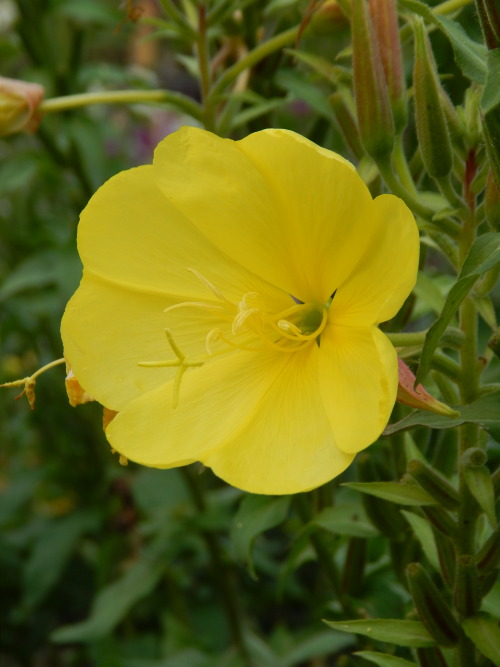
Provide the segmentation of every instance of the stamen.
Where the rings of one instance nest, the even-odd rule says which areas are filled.
[[[213,292],[218,299],[226,303],[230,303],[218,289],[217,287],[196,270],[191,268],[186,269],[191,272],[209,289]]]

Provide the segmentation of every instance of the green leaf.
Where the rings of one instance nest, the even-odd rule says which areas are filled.
[[[295,49],[284,49],[285,53],[292,55],[299,61],[304,63],[313,69],[317,73],[333,84],[337,85],[338,81],[339,68],[326,59],[316,55]]]
[[[359,651],[353,654],[374,663],[380,667],[417,667],[416,663],[389,654],[370,651]]]
[[[436,505],[437,503],[430,495],[419,486],[415,484],[406,484],[395,482],[353,482],[343,484],[343,485],[355,490],[399,504],[414,506],[429,505]]]
[[[295,98],[306,101],[309,106],[321,116],[326,118],[331,121],[333,117],[333,111],[328,103],[327,96],[318,86],[311,83],[309,78],[306,78],[305,74],[295,70],[280,70],[276,75],[275,79],[277,84],[286,91],[292,93]]]
[[[416,376],[416,384],[422,382],[430,367],[432,356],[438,345],[441,337],[462,302],[481,275],[500,262],[500,233],[491,232],[483,235],[475,240],[465,261],[457,281],[451,289],[448,295],[441,315],[430,328],[427,334],[422,352],[420,364]]]
[[[464,470],[464,476],[469,490],[476,500],[481,508],[485,513],[492,527],[496,528],[495,495],[493,483],[491,476],[488,470],[483,466],[478,467],[466,466]]]
[[[433,532],[431,527],[428,521],[422,517],[412,512],[401,510],[402,513],[411,526],[415,535],[419,541],[425,554],[429,562],[436,571],[440,572],[440,566],[438,552]]]
[[[418,621],[409,621],[393,619],[375,619],[367,621],[363,620],[345,621],[339,622],[323,621],[331,628],[338,631],[359,634],[370,637],[375,640],[414,648],[434,646],[436,643],[427,631],[422,623]]]
[[[96,515],[84,511],[70,514],[62,518],[51,520],[41,533],[27,562],[24,571],[23,587],[25,592],[22,602],[22,606],[25,611],[33,608],[45,597],[60,578],[62,571],[72,554],[82,536],[96,525]]]
[[[495,665],[500,666],[500,629],[498,621],[491,615],[482,612],[468,618],[462,622],[462,626],[466,634],[473,642],[482,654],[491,660]]]
[[[500,48],[488,51],[487,58],[487,75],[486,84],[483,90],[480,104],[482,112],[486,113],[492,110],[497,106],[500,105]]]
[[[95,598],[90,617],[83,622],[59,628],[52,633],[51,638],[54,642],[63,643],[96,640],[103,637],[110,633],[117,624],[123,619],[134,604],[145,597],[154,589],[168,564],[164,558],[154,560],[146,558],[133,564],[120,579],[110,584],[101,590]]]
[[[367,538],[376,536],[380,533],[370,522],[366,516],[363,508],[360,504],[352,503],[343,504],[333,507],[326,508],[314,517],[312,523],[335,534],[353,537]]]
[[[391,435],[397,432],[420,426],[442,429],[452,428],[468,422],[477,424],[489,433],[496,441],[500,443],[500,392],[496,391],[486,395],[469,404],[462,406],[451,406],[460,412],[460,417],[446,417],[433,413],[417,410],[398,422],[389,425],[384,431],[384,435]]]
[[[486,47],[470,38],[459,23],[446,17],[435,14],[432,11],[427,5],[417,0],[401,0],[401,5],[420,15],[430,22],[437,26],[446,36],[452,45],[456,62],[466,77],[480,83],[484,83],[487,75],[486,60]]]
[[[259,495],[247,495],[243,499],[237,511],[231,531],[231,540],[236,558],[246,563],[252,577],[257,579],[253,563],[252,551],[254,542],[257,536],[267,530],[276,526],[284,521],[287,516],[291,498],[287,496],[276,498]]]
[[[352,638],[334,634],[327,630],[318,633],[299,642],[295,642],[289,651],[279,659],[279,667],[290,667],[305,663],[312,664],[315,658],[319,658],[338,653],[347,649],[352,646],[353,642]]]

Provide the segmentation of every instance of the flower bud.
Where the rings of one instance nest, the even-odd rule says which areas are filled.
[[[439,531],[434,531],[434,535],[437,548],[441,574],[448,587],[452,588],[455,582],[456,564],[456,551],[453,541]]]
[[[462,617],[468,617],[474,614],[478,611],[481,604],[481,593],[477,568],[473,555],[462,555],[457,559],[456,580],[454,594],[454,603],[457,610]]]
[[[466,466],[479,467],[484,465],[487,460],[487,456],[483,449],[477,447],[473,447],[467,449],[461,458],[460,462],[462,466]]]
[[[500,231],[500,189],[494,181],[491,170],[490,169],[485,190],[484,203],[484,209],[487,221],[491,229],[496,232]]]
[[[486,45],[489,50],[492,50],[500,47],[500,5],[497,0],[476,0],[476,6],[479,19]]]
[[[456,537],[458,531],[458,527],[457,523],[449,513],[441,507],[435,506],[426,506],[421,508],[424,513],[434,528],[445,536],[452,539]]]
[[[385,79],[389,95],[389,99],[392,110],[396,134],[400,134],[405,128],[407,123],[407,98],[403,64],[399,34],[396,0],[369,0],[369,8],[374,30],[380,53]]]
[[[480,549],[476,558],[479,570],[481,575],[486,574],[496,569],[500,566],[500,528],[497,527]]]
[[[439,401],[429,394],[420,383],[415,389],[415,376],[406,364],[402,360],[398,358],[398,371],[399,377],[398,382],[397,401],[405,405],[447,416],[459,416],[458,412]]]
[[[437,71],[429,40],[422,20],[418,18],[414,22],[415,41],[414,84],[415,112],[417,135],[424,165],[429,175],[434,178],[444,178],[450,173],[452,166],[452,150]]]
[[[342,9],[336,0],[325,0],[313,14],[310,23],[310,28],[317,34],[333,35],[348,28],[349,22]]]
[[[375,159],[386,159],[392,154],[395,138],[395,131],[388,91],[380,54],[368,12],[365,0],[352,0],[351,9],[354,89],[360,137],[366,152]]]
[[[459,505],[459,496],[457,490],[450,484],[446,478],[429,465],[419,460],[413,460],[408,463],[407,471],[439,504],[447,509],[456,510]]]
[[[460,638],[460,626],[454,617],[450,608],[438,589],[422,566],[418,563],[410,563],[406,569],[410,589],[420,620],[427,630],[440,646],[455,646]]]
[[[29,83],[8,78],[0,77],[0,136],[5,136],[25,130],[32,131],[37,128],[38,120],[36,113],[44,94],[44,89],[41,85],[33,83]]]

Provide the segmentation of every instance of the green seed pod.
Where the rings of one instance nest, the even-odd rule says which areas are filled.
[[[353,81],[360,139],[366,152],[376,160],[386,160],[391,155],[395,140],[395,134],[394,123],[380,54],[368,12],[365,0],[352,0],[351,11],[353,62]]]
[[[474,447],[466,450],[461,459],[461,465],[464,466],[480,467],[484,465],[487,460],[487,456],[483,449],[478,447]]]
[[[413,460],[408,463],[407,472],[441,505],[447,509],[452,510],[456,510],[459,505],[459,496],[457,490],[442,475],[429,465],[419,460]]]
[[[469,555],[461,555],[457,560],[456,579],[454,593],[454,603],[457,610],[461,616],[466,618],[474,614],[479,610],[481,603],[481,593],[477,567],[474,556]]]
[[[489,13],[487,7],[487,0],[476,0],[476,6],[479,19],[485,42],[489,50],[500,47],[500,42],[497,38],[491,24]]]
[[[456,553],[454,543],[442,533],[438,531],[434,531],[434,534],[442,576],[449,588],[453,587],[455,581],[456,565]]]
[[[480,574],[483,575],[488,573],[500,567],[500,528],[497,527],[480,549],[476,556],[476,560]]]
[[[449,606],[427,573],[419,563],[411,563],[406,570],[411,593],[419,618],[433,638],[442,646],[456,646],[460,636],[460,627]]]
[[[419,18],[414,21],[415,40],[414,85],[415,111],[417,134],[424,165],[429,175],[434,178],[444,178],[450,173],[452,166],[452,149],[440,89],[441,89],[434,59],[423,21]]]

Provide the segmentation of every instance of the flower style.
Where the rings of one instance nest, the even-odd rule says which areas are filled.
[[[125,457],[148,466],[168,468],[201,461],[230,484],[253,493],[281,494],[305,491],[320,485],[344,471],[358,452],[375,441],[386,425],[396,398],[398,371],[396,351],[377,325],[395,315],[415,283],[418,259],[418,231],[412,215],[403,202],[390,194],[373,198],[350,162],[292,132],[268,129],[234,142],[188,126],[167,137],[157,147],[153,164],[120,173],[102,186],[82,213],[78,239],[85,275],[67,307],[62,325],[65,355],[83,388],[110,410],[119,412],[105,430],[112,447]]]

